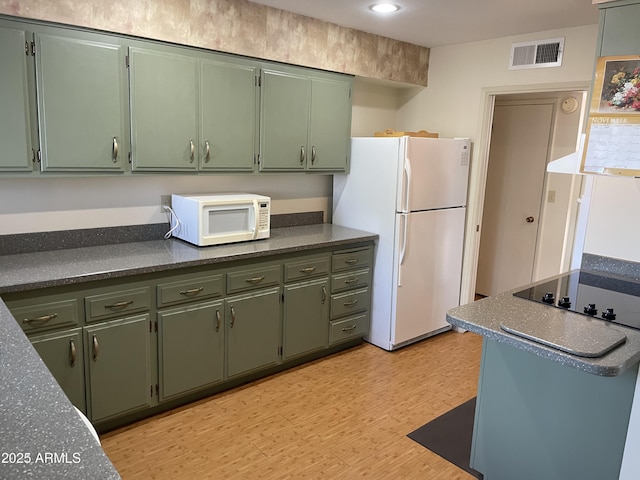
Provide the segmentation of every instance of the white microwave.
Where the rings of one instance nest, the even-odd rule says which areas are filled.
[[[267,238],[270,236],[270,197],[253,194],[216,194],[214,195],[192,195],[188,196],[176,195],[171,195],[171,206],[176,222],[171,234],[176,237],[198,246],[207,246]]]

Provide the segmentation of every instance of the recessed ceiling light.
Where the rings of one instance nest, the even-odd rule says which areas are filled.
[[[373,11],[379,13],[390,13],[397,12],[400,8],[400,7],[394,4],[388,3],[379,3],[377,4],[371,5],[369,8]]]

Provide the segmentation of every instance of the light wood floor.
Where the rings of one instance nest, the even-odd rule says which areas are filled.
[[[205,399],[103,435],[101,439],[104,450],[124,479],[260,479],[389,479],[464,480],[474,478],[405,436],[412,431],[476,395],[482,338],[472,333],[448,332],[393,352],[387,352],[366,343],[354,348]]]

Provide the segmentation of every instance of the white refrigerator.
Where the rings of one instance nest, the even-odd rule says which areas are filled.
[[[459,305],[470,151],[470,141],[466,139],[450,139],[407,137],[377,138],[351,138],[350,174],[334,175],[333,194],[333,224],[377,233],[379,238],[375,246],[375,261],[373,270],[371,327],[367,341],[384,349],[392,350],[449,329],[450,325],[446,321],[446,311]]]

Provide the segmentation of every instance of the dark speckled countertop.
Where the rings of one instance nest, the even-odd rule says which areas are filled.
[[[500,327],[501,323],[516,318],[523,324],[529,323],[533,324],[548,323],[558,324],[563,322],[590,321],[580,314],[562,310],[513,296],[513,292],[522,289],[519,288],[452,309],[447,314],[447,321],[456,327],[479,334],[489,339],[508,344],[514,347],[591,374],[602,376],[617,376],[640,361],[640,331],[620,326],[609,325],[609,328],[623,332],[627,338],[623,344],[601,357],[590,358],[573,355],[551,347],[506,332]]]
[[[63,479],[118,479],[119,475],[53,378],[4,304],[0,299],[0,436],[2,443],[0,450],[0,477],[4,480],[30,478]],[[359,242],[375,240],[378,235],[328,224],[301,226],[272,229],[270,239],[211,247],[197,248],[179,240],[172,239],[0,256],[0,294],[61,285],[224,262],[327,247],[338,247]]]

